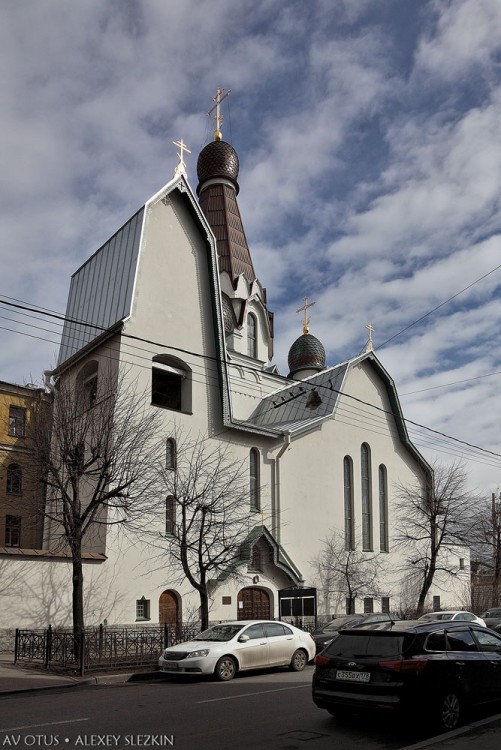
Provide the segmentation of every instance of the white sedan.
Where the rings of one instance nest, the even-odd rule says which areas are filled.
[[[193,640],[167,648],[159,658],[159,667],[161,672],[172,675],[213,675],[219,680],[226,681],[231,680],[238,671],[261,668],[287,666],[294,671],[301,671],[315,655],[316,647],[311,635],[291,625],[276,621],[253,620],[228,622],[213,626],[196,636]]]
[[[421,621],[427,621],[448,620],[474,622],[486,628],[486,624],[483,619],[468,611],[440,611],[425,614],[418,618]]]

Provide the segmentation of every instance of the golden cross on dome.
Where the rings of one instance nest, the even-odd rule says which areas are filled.
[[[304,303],[302,307],[297,308],[296,313],[304,312],[303,325],[303,333],[306,334],[309,332],[309,323],[310,319],[307,310],[316,304],[315,301],[308,303],[306,295],[304,298]]]
[[[368,343],[367,343],[365,351],[367,352],[374,351],[373,341],[372,334],[373,334],[375,330],[370,321],[366,326],[369,332],[369,336]]]
[[[216,127],[214,133],[214,140],[222,140],[221,125],[223,117],[220,113],[220,105],[223,100],[231,94],[231,90],[228,89],[225,93],[224,88],[218,87],[216,92],[216,96],[212,100],[217,103],[207,112],[209,117],[215,109],[217,113],[214,115],[214,119],[216,122]]]
[[[184,152],[191,154],[191,152],[188,148],[184,143],[183,138],[179,141],[173,141],[171,142],[181,150],[178,153],[179,162],[174,171],[175,176],[182,174],[187,177],[186,169],[186,165],[184,159]]]

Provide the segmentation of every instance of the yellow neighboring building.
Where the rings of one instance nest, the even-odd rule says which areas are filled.
[[[32,386],[22,386],[0,381],[0,555],[17,555],[41,549],[43,538],[43,518],[39,512],[44,500],[44,490],[34,469],[29,443],[30,419],[34,405],[42,399],[49,401],[43,389]]]

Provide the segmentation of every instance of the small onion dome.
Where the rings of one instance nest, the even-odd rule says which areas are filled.
[[[225,336],[230,335],[234,330],[236,325],[236,321],[232,305],[229,299],[226,295],[222,295],[223,318],[224,326],[224,330]]]
[[[290,372],[289,377],[302,370],[315,370],[319,371],[325,368],[326,355],[324,347],[320,341],[313,335],[307,333],[300,336],[291,346],[288,357],[288,363]]]
[[[239,161],[238,156],[234,148],[229,144],[221,140],[215,140],[204,147],[200,153],[197,162],[197,174],[199,181],[197,189],[197,195],[199,195],[202,185],[207,181],[212,179],[223,178],[230,181],[234,185],[237,196],[239,191],[239,186],[237,180],[239,169]]]

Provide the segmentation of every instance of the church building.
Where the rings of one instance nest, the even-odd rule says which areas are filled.
[[[324,346],[309,330],[308,300],[303,303],[303,333],[289,345],[288,373],[280,374],[272,361],[274,346],[273,313],[268,309],[266,291],[256,275],[238,204],[239,159],[233,146],[223,139],[217,117],[215,137],[198,155],[196,192],[191,188],[183,165],[184,144],[180,142],[180,162],[173,179],[152,197],[81,266],[72,277],[58,364],[51,381],[76,373],[90,389],[111,356],[139,388],[151,394],[151,409],[161,411],[166,446],[177,431],[203,436],[230,447],[232,454],[247,467],[249,532],[236,576],[220,577],[211,584],[210,620],[312,616],[315,605],[309,600],[316,594],[317,615],[324,617],[345,612],[347,591],[330,591],[313,564],[327,535],[338,534],[347,547],[382,557],[385,572],[377,597],[355,592],[355,611],[398,611],[407,603],[399,569],[400,553],[394,548],[396,488],[400,485],[426,487],[431,477],[430,466],[409,439],[395,385],[373,350],[370,340],[365,352],[339,364],[327,364]],[[86,624],[150,622],[180,623],[194,617],[199,596],[179,572],[148,565],[148,543],[125,546],[111,525],[89,551],[86,569]],[[456,593],[435,586],[432,593],[450,604],[458,602],[460,587],[468,584],[468,565],[458,576]],[[51,572],[71,596],[71,568],[58,560]],[[51,562],[44,559],[28,570],[31,578]],[[57,626],[59,605],[48,617]],[[10,614],[17,626],[15,602]]]

